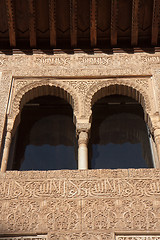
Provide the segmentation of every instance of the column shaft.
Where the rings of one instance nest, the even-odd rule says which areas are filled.
[[[158,158],[159,162],[158,160],[159,164],[158,164],[160,167],[160,129],[155,129],[154,133],[154,137],[156,145],[157,152]]]
[[[79,145],[78,150],[78,169],[88,169],[88,146],[87,148],[88,140],[88,134],[87,132],[83,132],[83,131],[79,133],[79,137],[78,144]]]
[[[5,139],[5,143],[4,147],[2,160],[1,167],[1,172],[5,173],[4,172],[6,171],[7,167],[8,160],[10,148],[11,140],[11,132],[7,131],[6,137]]]

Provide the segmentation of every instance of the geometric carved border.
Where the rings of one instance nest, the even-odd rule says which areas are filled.
[[[47,95],[51,95],[58,96],[64,99],[70,103],[72,107],[74,112],[74,116],[77,117],[80,112],[80,102],[74,89],[70,86],[60,81],[55,81],[51,80],[47,79],[49,80],[37,81],[24,81],[24,85],[16,92],[17,89],[15,89],[15,94],[11,102],[11,107],[9,117],[13,119],[14,122],[16,118],[19,114],[25,103],[34,98],[40,96]]]
[[[147,235],[143,234],[135,234],[137,235],[132,234],[130,235],[117,235],[115,239],[116,240],[160,240],[160,233],[159,235],[155,234],[150,234],[152,235],[148,234]]]
[[[0,240],[47,240],[47,235],[34,235],[36,236],[31,235],[27,236],[29,235],[20,235],[16,236],[5,236],[1,237],[0,235]]]

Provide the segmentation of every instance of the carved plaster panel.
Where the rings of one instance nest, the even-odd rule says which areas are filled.
[[[152,66],[159,65],[160,63],[160,53],[153,54],[141,53],[129,54],[123,53],[121,54],[119,53],[111,55],[105,54],[104,53],[89,55],[81,53],[72,55],[66,54],[58,54],[49,56],[46,54],[38,54],[28,55],[18,54],[7,56],[2,54],[0,57],[0,67],[2,70],[7,69],[12,70],[14,76],[52,76],[90,76],[123,75],[148,75],[152,74]]]
[[[160,183],[160,179],[146,179],[148,178],[134,180],[134,179],[107,178],[107,175],[106,178],[96,179],[76,179],[72,178],[66,179],[60,178],[62,179],[50,179],[44,180],[36,179],[36,181],[33,179],[28,180],[20,179],[6,179],[6,181],[0,181],[0,196],[2,200],[26,199],[37,199],[40,197],[44,197],[47,199],[51,197],[57,199],[70,198],[76,199],[89,197],[92,198],[102,198],[107,197],[111,198],[128,197],[152,197],[153,195],[160,198],[160,191],[159,193]]]
[[[156,216],[156,210],[151,200],[145,199],[142,200],[138,199],[128,199],[124,200],[120,199],[115,200],[107,199],[97,200],[84,200],[84,205],[83,210],[84,218],[83,226],[85,230],[91,229],[94,230],[107,230],[111,229],[118,230],[153,230],[157,228],[159,223],[159,217]]]
[[[16,201],[18,200],[1,202],[1,219],[0,221],[1,225],[0,229],[1,233],[22,232],[39,232],[43,233],[44,232],[57,231],[80,230],[80,222],[81,217],[80,206],[81,206],[79,201],[65,199],[63,200],[54,199],[46,200],[44,198],[40,200],[27,200]]]
[[[3,71],[2,73],[1,71],[0,78],[0,144],[1,146],[2,137],[5,124],[5,122],[7,110],[9,96],[11,83],[12,79],[12,75],[10,71]]]
[[[117,231],[158,231],[160,222],[160,204],[154,204],[154,201],[150,199],[133,199],[129,198],[125,199],[109,199],[111,198],[78,200],[68,199],[63,200],[55,199],[46,200],[43,198],[40,200],[16,200],[4,201],[0,203],[0,233],[10,233],[41,232],[39,233],[56,231],[54,232],[80,231],[81,229],[85,232],[90,231],[108,231],[112,232]]]
[[[133,237],[139,237],[139,234],[134,236],[134,232],[143,232],[141,239],[145,232],[147,233],[160,231],[160,180],[159,182],[160,171],[155,169],[137,170],[132,169],[128,171],[124,170],[101,170],[91,170],[75,171],[78,173],[71,177],[72,171],[51,171],[49,172],[58,176],[54,179],[47,177],[47,172],[8,172],[4,174],[0,174],[0,234],[16,234],[17,237],[30,232],[32,233],[47,234],[48,239],[62,239],[66,240],[75,239],[100,239],[115,240],[114,233],[120,231],[133,233]],[[116,239],[123,237],[128,240],[129,235],[116,235]]]

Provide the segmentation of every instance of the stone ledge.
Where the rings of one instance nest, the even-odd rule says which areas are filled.
[[[151,169],[105,169],[82,170],[67,170],[37,171],[8,171],[5,173],[0,173],[0,179],[18,179],[50,179],[54,178],[61,179],[66,179],[70,178],[74,179],[84,179],[105,178],[121,178],[119,179],[126,178],[155,178],[159,178],[160,176],[160,169],[155,169],[151,168]]]

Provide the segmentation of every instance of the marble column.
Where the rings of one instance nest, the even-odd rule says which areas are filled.
[[[12,129],[12,124],[8,123],[7,130],[6,134],[4,147],[3,152],[2,160],[1,165],[1,172],[4,172],[2,173],[6,172],[7,168],[8,159],[10,150],[11,141],[12,137],[11,133]]]
[[[88,133],[84,131],[82,131],[79,133],[78,146],[78,169],[88,169],[88,145],[87,147],[88,143]]]

